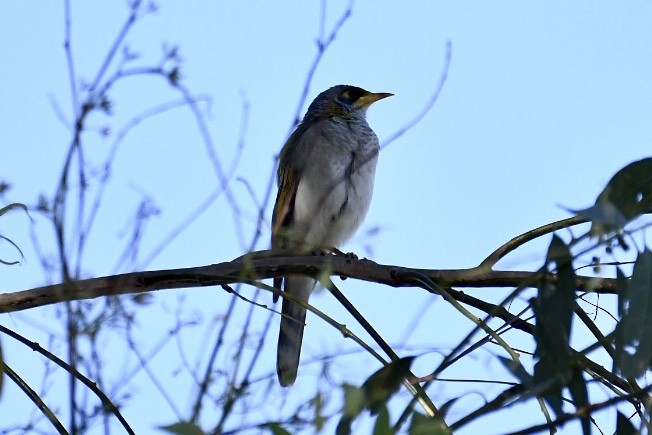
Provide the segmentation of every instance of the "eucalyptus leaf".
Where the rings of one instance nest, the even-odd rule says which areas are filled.
[[[589,404],[586,382],[582,374],[582,370],[575,370],[573,380],[568,385],[569,390],[573,399],[575,407],[578,409],[585,407]],[[587,414],[581,420],[582,430],[584,435],[591,435],[590,420]]]
[[[498,355],[497,357],[500,362],[509,370],[511,374],[517,378],[521,384],[526,385],[531,385],[533,381],[532,377],[525,369],[522,364],[518,364],[512,359],[506,358]]]
[[[376,420],[373,431],[373,435],[393,435],[394,431],[391,426],[390,423],[389,413],[385,404],[383,404],[378,411]]]
[[[619,328],[620,337],[617,333],[617,358],[620,369],[624,377],[639,377],[647,370],[652,354],[652,252],[646,249],[638,257],[635,263],[629,287],[629,294],[626,303],[619,301],[619,305],[626,305],[627,309],[620,321]]]
[[[204,433],[199,426],[195,424],[190,422],[181,421],[179,422],[165,426],[159,426],[159,429],[172,434],[179,435],[203,435]]]
[[[625,275],[620,268],[616,268],[618,300],[618,313],[620,320],[616,326],[614,333],[614,337],[615,355],[613,359],[613,365],[612,372],[617,373],[623,365],[623,361],[627,357],[625,337],[625,320],[629,303],[630,285],[630,281]]]
[[[621,435],[638,435],[640,432],[635,429],[635,428],[629,419],[621,413],[617,411],[617,419],[616,434]]]
[[[587,218],[594,222],[589,233],[593,235],[603,235],[621,229],[629,222],[640,215],[652,211],[652,158],[647,158],[631,163],[623,168],[614,175],[597,198],[594,206],[583,210],[573,211],[579,215]]]
[[[445,423],[439,418],[431,418],[417,412],[413,412],[412,418],[410,426],[408,430],[408,435],[451,435],[452,433]]]
[[[410,366],[415,357],[410,356],[398,359],[383,367],[369,377],[362,386],[365,396],[366,407],[374,414],[378,411],[379,407],[385,403],[399,388],[404,378],[409,374]]]
[[[562,412],[562,388],[572,380],[571,357],[569,339],[571,331],[573,311],[575,304],[575,274],[572,264],[572,256],[570,250],[558,236],[553,235],[546,259],[546,266],[552,266],[556,273],[556,280],[551,279],[548,273],[545,273],[538,287],[538,293],[532,305],[536,320],[534,335],[537,342],[535,353],[539,360],[535,365],[533,378],[535,390],[543,391],[543,397],[558,415]]]
[[[360,388],[350,385],[346,384],[342,386],[344,393],[344,416],[355,417],[361,413],[365,406],[365,396],[364,391]]]
[[[17,209],[22,209],[28,216],[29,218],[29,213],[26,205],[25,205],[21,203],[12,203],[0,208],[0,216],[4,215],[5,214],[10,211]]]
[[[291,435],[291,433],[280,425],[281,424],[275,423],[271,423],[266,427],[271,430],[272,435]]]

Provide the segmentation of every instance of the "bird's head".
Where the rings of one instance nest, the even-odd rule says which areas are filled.
[[[344,85],[337,85],[326,90],[319,94],[310,105],[306,114],[305,119],[313,120],[336,117],[347,118],[364,118],[368,107],[375,102],[394,94],[388,93],[372,93],[356,86]]]

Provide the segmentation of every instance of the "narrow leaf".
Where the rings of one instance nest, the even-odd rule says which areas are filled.
[[[360,414],[364,408],[365,404],[365,398],[364,391],[360,388],[350,385],[346,384],[343,385],[344,395],[344,415],[354,418]]]
[[[452,433],[445,423],[439,418],[431,418],[414,411],[408,433],[410,435],[451,435]]]
[[[373,431],[373,435],[393,435],[394,431],[390,425],[389,413],[385,404],[383,404],[378,411],[378,413],[374,427]]]
[[[534,334],[537,344],[535,355],[539,357],[539,361],[535,364],[534,377],[534,388],[545,390],[543,396],[557,414],[562,412],[562,400],[561,393],[562,389],[572,378],[570,366],[571,356],[569,341],[571,330],[575,293],[575,277],[570,250],[558,236],[554,234],[546,257],[546,265],[555,265],[557,279],[555,283],[545,275],[539,286],[537,296],[532,305],[536,320]]]
[[[629,302],[630,286],[630,282],[619,267],[615,270],[617,275],[618,309],[619,321],[614,332],[614,337],[615,355],[613,361],[613,366],[612,370],[614,374],[617,373],[624,364],[624,361],[627,357],[625,337],[625,319]]]
[[[291,435],[291,433],[282,427],[280,424],[276,423],[271,423],[267,425],[267,429],[268,427],[273,435]]]
[[[497,356],[498,360],[509,370],[511,374],[517,378],[521,384],[526,385],[530,385],[532,382],[532,377],[525,369],[522,364],[517,364],[514,360],[500,356]]]
[[[351,434],[351,424],[353,420],[353,418],[349,416],[343,414],[341,418],[336,427],[335,434],[338,435],[347,435]]]
[[[542,358],[535,364],[534,371],[534,385],[530,388],[544,398],[557,415],[561,415],[563,412],[562,387],[567,383],[566,374],[567,371],[557,371],[551,364],[551,358]]]
[[[617,410],[617,422],[616,433],[619,435],[638,435],[639,433],[632,424],[629,419],[619,412]]]
[[[622,341],[620,357],[620,368],[624,377],[638,377],[646,371],[652,354],[652,311],[652,252],[646,249],[638,257],[635,263],[629,291],[629,298],[625,315],[621,320],[622,326]]]
[[[594,206],[588,209],[576,211],[579,215],[592,219],[593,223],[590,233],[594,235],[600,235],[619,230],[630,221],[642,214],[652,211],[652,158],[647,158],[629,164],[616,173],[611,179],[598,197]]]
[[[576,409],[580,409],[589,404],[586,383],[581,370],[576,370],[573,379],[568,386],[575,405]],[[587,415],[581,419],[582,430],[584,435],[591,435],[590,424],[590,420]]]
[[[1,216],[12,210],[17,209],[22,209],[29,217],[29,213],[27,208],[24,204],[20,203],[11,203],[13,204],[8,204],[7,206],[0,208],[0,216]]]
[[[367,408],[375,415],[380,406],[386,402],[399,388],[403,379],[409,374],[409,370],[414,357],[410,356],[399,359],[382,368],[370,376],[361,387],[365,394],[365,400]]]
[[[159,429],[163,430],[163,431],[177,435],[202,435],[205,433],[198,426],[193,423],[189,422],[182,421],[170,425],[164,426],[159,426]]]
[[[449,400],[443,404],[439,407],[439,411],[436,416],[440,419],[445,419],[445,418],[452,407],[459,398],[454,398]]]
[[[347,384],[343,384],[344,408],[341,419],[339,421],[335,431],[336,435],[347,435],[351,433],[351,425],[354,420],[362,411],[365,405],[365,395],[363,389]]]

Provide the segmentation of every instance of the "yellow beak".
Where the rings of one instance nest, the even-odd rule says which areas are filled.
[[[367,108],[372,104],[380,100],[395,95],[391,93],[368,93],[357,99],[354,104],[358,108]]]

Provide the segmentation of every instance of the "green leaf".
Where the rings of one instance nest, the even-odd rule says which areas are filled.
[[[614,374],[618,372],[623,365],[623,361],[627,356],[625,349],[626,344],[625,339],[625,331],[624,333],[625,323],[624,318],[626,317],[630,291],[630,281],[624,274],[620,268],[616,268],[616,275],[618,299],[617,305],[618,309],[618,315],[620,319],[614,331],[614,337],[615,355],[613,359],[613,364],[612,371]]]
[[[397,360],[383,367],[371,375],[360,388],[349,385],[343,385],[344,395],[344,411],[336,429],[336,434],[341,435],[345,435],[351,433],[351,424],[356,417],[366,408],[374,415],[383,409],[387,401],[399,388],[403,379],[409,374],[409,370],[414,357],[405,357]]]
[[[178,435],[204,435],[202,429],[193,423],[189,422],[182,421],[170,425],[164,426],[159,426],[158,428],[166,432]]]
[[[414,411],[408,433],[410,435],[451,435],[452,433],[445,423],[439,418],[431,418]]]
[[[619,267],[616,270],[617,274],[616,281],[617,279],[618,307],[618,314],[621,318],[625,316],[630,292],[630,281],[622,271]]]
[[[342,385],[344,396],[344,407],[343,414],[336,428],[336,435],[347,435],[351,433],[351,425],[354,419],[364,410],[365,404],[365,395],[363,389],[347,384]]]
[[[518,363],[512,359],[507,358],[497,355],[498,360],[511,372],[511,374],[517,378],[521,384],[526,385],[531,385],[533,381],[532,377],[525,369],[522,364]]]
[[[266,426],[268,427],[273,435],[291,435],[291,433],[282,427],[280,424],[276,423],[271,423]]]
[[[638,435],[639,433],[632,424],[629,419],[619,412],[617,410],[617,422],[616,433],[619,435]]]
[[[383,404],[398,390],[403,380],[409,374],[410,366],[415,357],[410,356],[399,359],[383,367],[368,378],[362,386],[365,396],[366,407],[374,414],[378,411]]]
[[[576,370],[572,381],[569,383],[568,387],[574,402],[576,409],[580,409],[589,404],[586,383],[581,370]],[[590,424],[590,420],[588,415],[585,415],[581,420],[583,435],[591,435]]]
[[[338,423],[336,427],[335,435],[347,435],[351,434],[351,424],[353,420],[353,418],[349,416],[345,415],[344,414]]]
[[[648,368],[652,354],[652,252],[646,249],[638,257],[635,263],[631,281],[625,290],[628,294],[623,297],[619,292],[619,311],[622,312],[616,335],[616,358],[619,367],[624,377],[637,377],[643,374]]]
[[[587,209],[574,212],[591,220],[593,224],[590,231],[591,235],[604,235],[610,232],[618,231],[630,221],[642,214],[652,211],[652,158],[647,158],[629,164],[616,173],[611,179],[598,197],[594,206]]]
[[[557,281],[553,282],[546,273],[538,286],[538,293],[532,305],[536,320],[534,335],[537,342],[535,354],[540,359],[535,365],[533,380],[536,388],[546,392],[542,395],[558,415],[562,412],[562,404],[561,389],[572,379],[571,358],[569,339],[571,332],[573,309],[575,305],[575,274],[572,264],[572,256],[569,249],[558,236],[554,234],[546,257],[546,265],[555,265]]]
[[[315,414],[314,418],[315,428],[317,431],[321,431],[325,423],[326,419],[323,412],[324,408],[324,399],[320,391],[318,391],[315,396],[311,401],[312,406],[314,407]]]
[[[446,417],[453,405],[460,398],[454,398],[449,400],[440,406],[437,415],[438,418],[442,420]]]
[[[552,363],[550,358],[543,358],[535,364],[533,381],[534,381],[532,388],[534,392],[544,398],[558,416],[563,413],[562,387],[568,382],[568,375],[566,370],[560,372],[556,370]]]
[[[361,413],[365,406],[365,400],[364,391],[360,388],[350,385],[346,384],[343,385],[344,395],[344,415],[351,417],[356,417]]]
[[[575,295],[575,275],[572,263],[572,256],[568,248],[560,238],[554,235],[549,248],[546,261],[547,264],[554,264],[557,274],[556,284],[545,275],[538,287],[538,294],[533,304],[533,308],[536,319],[536,326],[534,332],[537,343],[535,354],[541,358],[551,358],[552,367],[565,368],[570,356],[568,342],[570,335]]]
[[[373,435],[393,435],[394,431],[390,425],[389,413],[385,404],[383,404],[378,411],[378,413],[374,427],[373,431]]]

